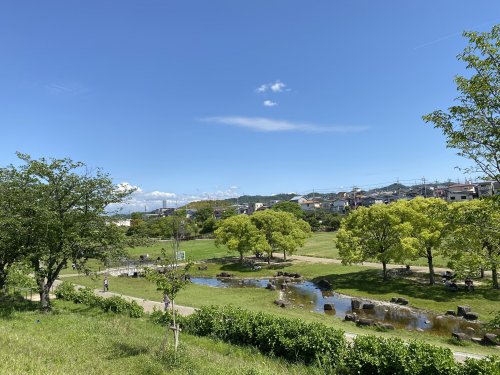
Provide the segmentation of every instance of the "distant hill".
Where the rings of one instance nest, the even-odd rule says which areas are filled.
[[[245,195],[238,198],[232,198],[225,200],[231,202],[232,205],[237,203],[241,204],[248,203],[246,204],[257,203],[262,203],[267,204],[273,200],[278,200],[282,201],[285,200],[289,200],[295,196],[296,194],[281,193],[283,194],[270,195],[266,196],[258,195]]]
[[[233,204],[228,200],[202,200],[204,201],[199,201],[191,202],[180,208],[189,209],[195,209],[197,210],[202,208],[209,207],[213,208],[218,207],[218,208],[227,207]]]

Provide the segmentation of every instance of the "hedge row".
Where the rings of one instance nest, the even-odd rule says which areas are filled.
[[[373,336],[359,336],[351,343],[347,343],[343,332],[318,323],[307,323],[297,319],[290,319],[262,313],[256,313],[230,306],[212,306],[201,308],[185,320],[184,327],[188,332],[196,335],[213,337],[233,344],[248,345],[258,348],[264,354],[284,358],[290,361],[320,365],[326,373],[339,374],[372,374],[473,375],[500,374],[500,358],[492,357],[481,360],[468,360],[462,365],[455,362],[452,352],[448,349],[438,347],[419,341],[412,341],[408,343],[396,338],[384,338]]]
[[[142,317],[144,314],[144,308],[134,301],[130,302],[118,296],[113,296],[109,298],[106,298],[95,295],[93,290],[89,288],[85,288],[77,290],[72,283],[65,281],[57,287],[55,293],[57,298],[94,307],[100,308],[104,311],[106,311],[128,315],[134,318]]]

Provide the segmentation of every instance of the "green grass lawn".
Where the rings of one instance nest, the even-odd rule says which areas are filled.
[[[235,346],[205,338],[197,337],[182,333],[179,360],[175,360],[171,351],[162,357],[157,355],[165,328],[150,322],[148,318],[135,319],[99,311],[85,306],[62,301],[55,301],[55,313],[45,314],[36,311],[36,305],[28,303],[0,303],[0,347],[9,349],[0,351],[0,374],[7,374],[180,374],[206,374],[210,375],[229,374],[315,374],[314,369],[300,365],[293,365],[280,360],[268,358],[253,349]]]

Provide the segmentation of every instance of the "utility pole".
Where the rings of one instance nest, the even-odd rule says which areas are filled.
[[[424,198],[426,198],[426,180],[424,176],[422,179],[424,187]]]

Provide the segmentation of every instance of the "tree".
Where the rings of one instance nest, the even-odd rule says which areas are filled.
[[[277,204],[273,205],[271,209],[275,211],[286,212],[292,213],[294,215],[298,218],[300,219],[304,217],[304,212],[301,208],[299,204],[295,202],[285,201],[281,201],[283,202],[278,202]]]
[[[222,221],[214,232],[215,236],[215,242],[216,246],[220,246],[222,244],[226,245],[229,250],[238,252],[240,256],[240,261],[242,264],[244,254],[256,250],[263,252],[267,252],[267,244],[264,237],[246,214],[238,216],[234,216]]]
[[[393,205],[375,205],[368,207],[360,207],[343,219],[341,226],[336,239],[339,252],[343,264],[359,263],[374,257],[383,263],[383,279],[387,281],[387,265],[391,260],[400,261],[411,256],[414,248],[416,246],[415,241],[411,239],[412,227],[408,222],[404,222],[402,218],[401,207],[397,207]]]
[[[478,272],[483,267],[492,271],[493,288],[499,289],[498,274],[498,266],[500,263],[500,200],[496,199],[483,199],[453,204],[452,217],[454,230],[446,240],[447,250],[447,255],[451,257],[453,268],[462,276],[468,276],[472,273]]]
[[[194,216],[195,221],[200,225],[207,220],[211,218],[214,218],[214,211],[212,207],[206,206],[208,207],[203,207],[197,210]]]
[[[278,251],[283,252],[284,259],[286,262],[286,256],[294,253],[298,247],[303,246],[306,238],[310,236],[311,230],[309,224],[290,213],[270,210],[258,211],[251,216],[250,220],[264,237],[268,245],[267,247],[269,258],[272,257],[273,252]]]
[[[449,230],[448,214],[449,206],[444,200],[436,198],[426,198],[418,197],[410,201],[399,201],[394,204],[406,208],[403,220],[409,222],[413,229],[412,235],[417,241],[417,251],[415,255],[419,257],[425,257],[427,261],[429,269],[429,282],[431,285],[435,284],[435,277],[433,261],[436,252],[441,246]]]
[[[184,267],[180,268],[178,266],[176,253],[174,252],[173,256],[169,256],[166,251],[162,248],[162,255],[164,259],[169,260],[168,264],[164,268],[163,272],[158,272],[158,269],[146,268],[146,279],[156,284],[157,290],[162,292],[162,299],[166,294],[172,303],[172,318],[173,316],[172,326],[167,327],[160,351],[165,351],[168,337],[168,330],[172,329],[174,336],[174,349],[177,351],[179,339],[180,328],[176,321],[175,299],[179,291],[183,289],[190,281],[189,276],[189,270],[192,265],[191,263],[187,263]]]
[[[121,248],[122,233],[106,215],[106,208],[111,204],[121,203],[131,192],[131,190],[115,187],[108,175],[98,170],[92,172],[87,169],[84,163],[75,162],[70,159],[44,159],[34,160],[29,155],[17,154],[24,164],[18,167],[10,166],[6,169],[10,176],[9,182],[15,189],[20,198],[25,200],[25,207],[29,208],[18,213],[19,219],[26,229],[19,233],[19,247],[24,257],[33,268],[40,297],[40,306],[42,310],[50,310],[49,291],[60,272],[67,264],[69,260],[82,266],[88,258],[96,258],[105,259]]]
[[[422,117],[425,122],[434,124],[435,128],[439,128],[447,138],[447,147],[458,149],[458,154],[470,159],[475,163],[475,167],[467,169],[467,171],[480,171],[493,180],[500,181],[500,25],[495,25],[490,32],[479,33],[475,32],[464,32],[464,36],[469,39],[469,44],[457,58],[466,63],[466,68],[474,73],[470,77],[458,76],[454,79],[460,94],[456,100],[460,103],[449,108],[447,112],[439,110]]]

